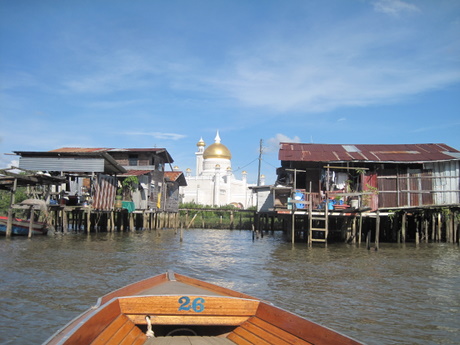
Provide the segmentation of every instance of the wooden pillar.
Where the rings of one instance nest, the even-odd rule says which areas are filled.
[[[363,221],[363,217],[361,213],[360,212],[359,220],[358,237],[358,243],[359,245],[362,241],[362,235]]]
[[[427,219],[425,215],[424,220],[424,226],[425,238],[425,242],[428,243],[429,241],[429,224],[428,217]]]
[[[357,222],[356,216],[353,216],[352,223],[352,238],[351,243],[356,243],[356,220]]]
[[[6,237],[10,237],[12,234],[12,228],[13,218],[14,216],[13,209],[12,207],[15,202],[15,195],[17,187],[17,180],[15,177],[13,184],[10,197],[10,206],[8,210],[8,217],[6,231]]]
[[[234,226],[234,212],[232,211],[230,211],[230,230],[233,230]]]
[[[448,243],[452,243],[454,242],[453,239],[454,238],[453,233],[453,216],[452,211],[449,211],[449,213],[447,217],[446,218],[446,227],[448,235],[447,236]]]
[[[436,218],[434,213],[431,213],[431,228],[432,226],[431,233],[431,239],[433,242],[436,241]]]
[[[110,232],[114,232],[115,226],[115,212],[116,211],[112,210],[110,212]]]
[[[453,225],[454,229],[453,230],[453,237],[454,243],[460,242],[459,241],[458,231],[459,225],[458,227],[459,219],[459,215],[457,211],[453,213],[453,221],[454,219]]]
[[[128,213],[129,219],[129,228],[131,232],[134,232],[135,231],[134,218],[134,213]]]
[[[438,212],[437,223],[437,241],[440,242],[441,242],[442,236],[442,216],[441,212]]]
[[[291,243],[295,243],[295,215],[294,211],[292,211],[292,215],[291,228]]]
[[[419,244],[420,240],[420,220],[418,216],[419,215],[415,215],[414,217],[416,230],[415,239],[416,244]]]
[[[34,206],[30,206],[30,219],[28,233],[28,238],[31,238],[33,234],[33,225],[35,214],[33,207]]]
[[[378,250],[379,248],[379,244],[380,226],[380,213],[378,210],[376,213],[376,227],[375,244],[375,249]]]
[[[404,211],[402,215],[401,228],[401,242],[404,243],[405,243],[406,237],[406,229],[407,213],[405,212]]]
[[[63,224],[62,228],[62,232],[64,233],[68,233],[68,226],[69,228],[68,219],[68,214],[64,206],[62,209],[62,224]]]
[[[91,208],[92,207],[88,206],[86,212],[87,217],[86,222],[87,235],[88,234],[90,234],[91,228]]]

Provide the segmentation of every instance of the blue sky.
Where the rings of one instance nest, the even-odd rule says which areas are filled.
[[[248,182],[257,182],[259,142],[263,139],[262,173],[267,176],[267,183],[274,183],[279,141],[341,144],[444,143],[460,150],[460,2],[456,0],[201,0],[188,1],[162,0],[77,0],[0,0],[0,168],[7,166],[18,157],[2,154],[14,151],[41,151],[64,147],[165,147],[181,170],[195,169],[196,142],[202,137],[209,146],[219,130],[222,141],[231,151],[233,169],[238,178],[242,170],[248,171]]]

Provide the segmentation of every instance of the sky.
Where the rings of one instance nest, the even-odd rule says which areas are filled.
[[[257,181],[260,146],[262,142],[261,174],[265,175],[267,184],[275,183],[279,142],[338,144],[386,144],[443,143],[460,150],[460,0],[131,0],[0,0],[0,169],[17,164],[18,156],[10,155],[14,151],[46,151],[64,147],[143,148],[150,147],[166,148],[180,170],[195,169],[196,144],[202,138],[208,146],[212,144],[218,130],[223,144],[231,151],[233,172],[238,179],[244,169],[251,184]]]

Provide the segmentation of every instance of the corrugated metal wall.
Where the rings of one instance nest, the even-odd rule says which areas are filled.
[[[19,168],[34,171],[55,171],[78,172],[104,172],[104,159],[93,158],[87,159],[89,158],[49,157],[50,158],[42,157],[20,157],[19,164]]]
[[[433,171],[433,181],[434,197],[435,203],[439,205],[460,203],[460,161],[450,161],[448,162],[441,162],[428,164],[425,166]]]
[[[456,162],[442,162],[425,164],[424,169],[407,169],[403,170],[389,169],[381,172],[378,179],[379,201],[379,207],[395,207],[414,206],[455,204],[460,202],[460,170],[459,172],[460,165],[458,161]]]

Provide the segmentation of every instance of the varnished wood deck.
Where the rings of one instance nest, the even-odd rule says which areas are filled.
[[[224,296],[224,294],[218,292],[203,288],[189,285],[178,281],[166,281],[168,282],[161,283],[151,288],[142,291],[135,295],[175,295],[179,294],[196,295]]]
[[[210,337],[188,336],[173,336],[169,337],[163,337],[151,338],[146,341],[143,345],[235,345],[235,343],[230,340],[226,338],[218,337]]]

